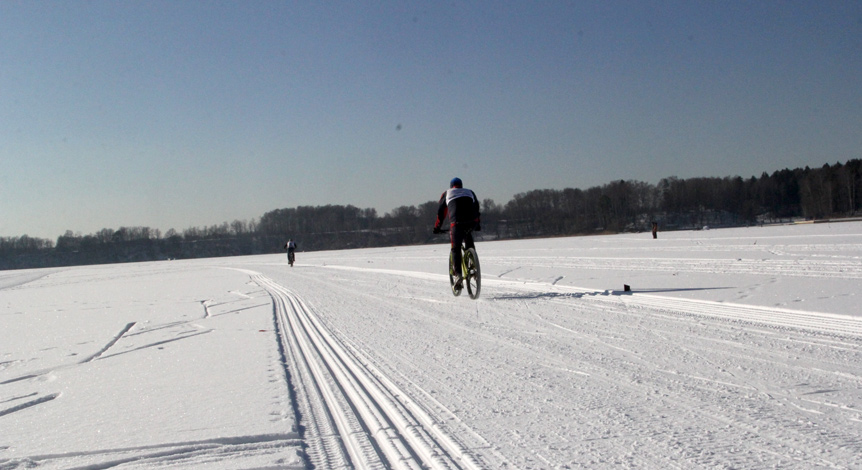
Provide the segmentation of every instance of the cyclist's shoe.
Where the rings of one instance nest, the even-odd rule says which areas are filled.
[[[457,290],[461,290],[463,287],[463,279],[460,277],[458,277],[458,278],[454,285],[454,289]]]

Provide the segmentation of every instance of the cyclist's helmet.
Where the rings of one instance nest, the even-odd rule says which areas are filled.
[[[450,181],[450,188],[461,188],[462,186],[462,182],[460,178],[456,177]]]

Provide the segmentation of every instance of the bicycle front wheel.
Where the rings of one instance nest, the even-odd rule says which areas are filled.
[[[481,288],[481,273],[479,261],[477,253],[474,248],[470,248],[464,251],[464,263],[466,270],[466,276],[465,280],[468,293],[471,299],[476,299],[479,297]]]

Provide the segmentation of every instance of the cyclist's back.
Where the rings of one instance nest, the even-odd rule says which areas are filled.
[[[451,188],[442,195],[440,199],[445,199],[445,207],[443,207],[444,217],[448,215],[451,224],[475,224],[478,220],[478,215],[479,211],[478,204],[475,194],[472,190],[464,188]],[[440,215],[438,211],[438,220]]]
[[[478,198],[472,190],[463,187],[460,178],[454,178],[450,183],[450,189],[442,194],[439,203],[437,218],[435,225],[435,230],[439,230],[442,226],[444,220],[448,217],[450,221],[450,227],[459,224],[464,224],[472,227],[479,224],[480,216],[480,210]]]
[[[285,243],[284,247],[287,251],[287,260],[292,267],[295,260],[295,251],[297,247],[296,243],[291,239],[290,239]]]
[[[453,178],[450,183],[450,188],[442,194],[439,203],[437,218],[434,227],[434,233],[440,233],[443,222],[447,217],[450,221],[450,235],[451,249],[455,266],[461,266],[461,247],[462,241],[467,248],[474,248],[474,243],[471,232],[481,230],[480,221],[480,208],[478,199],[474,192],[463,187],[462,181],[458,178]]]

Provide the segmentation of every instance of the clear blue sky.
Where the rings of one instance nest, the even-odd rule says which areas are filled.
[[[31,236],[53,239],[67,230],[84,234],[124,226],[185,229],[259,217],[268,210],[294,206],[337,204],[376,208],[380,216],[401,205],[416,205],[436,199],[455,175],[482,198],[506,204],[516,193],[543,188],[586,188],[622,179],[655,183],[666,176],[750,176],[785,168],[815,166],[862,157],[862,1],[479,1],[473,2],[349,1],[3,1],[0,7],[0,236]]]

